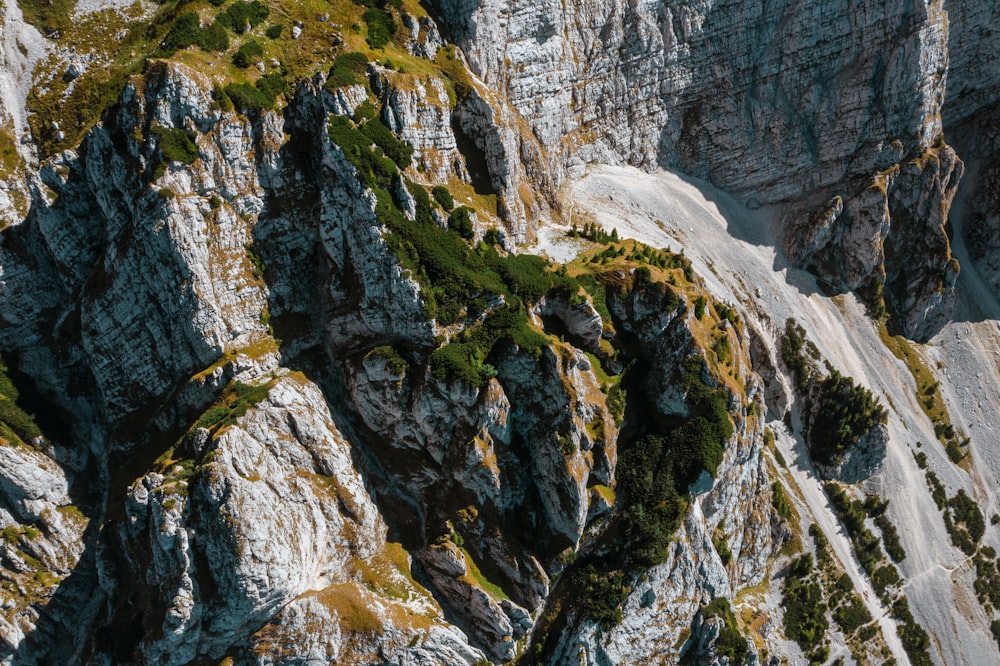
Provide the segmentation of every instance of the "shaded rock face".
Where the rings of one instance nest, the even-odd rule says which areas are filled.
[[[943,99],[948,33],[942,2],[801,5],[797,3],[673,2],[610,3],[596,0],[569,7],[557,2],[440,0],[441,16],[467,54],[472,68],[489,86],[502,90],[548,151],[555,172],[594,159],[645,165],[669,165],[708,179],[729,191],[756,197],[763,203],[786,200],[895,163],[888,143],[900,138],[908,149],[931,142],[942,129],[936,115]]]
[[[942,145],[880,173],[849,198],[837,195],[817,210],[790,213],[786,218],[785,251],[792,260],[820,277],[824,286],[834,291],[858,290],[876,306],[884,298],[885,305],[896,318],[905,335],[926,340],[950,319],[959,264],[952,256],[948,228],[948,214],[965,168],[951,147]]]
[[[885,291],[887,306],[906,335],[923,340],[937,332],[952,312],[958,264],[950,256],[948,209],[962,175],[961,160],[939,147],[942,133],[978,116],[996,100],[1000,71],[986,55],[1000,24],[995,8],[984,4],[935,1],[825,4],[655,1],[622,4],[594,0],[569,6],[556,2],[439,0],[440,14],[451,35],[463,47],[473,70],[524,118],[541,147],[554,186],[592,161],[671,167],[708,180],[751,205],[776,204],[790,211],[778,236],[792,263],[814,272],[828,289],[856,290],[877,304]],[[988,156],[981,146],[970,146],[968,157]]]
[[[556,653],[556,663],[608,664],[621,663],[651,664],[678,660],[684,639],[698,610],[716,596],[732,597],[736,590],[760,582],[767,575],[768,559],[772,552],[770,484],[762,452],[765,408],[762,383],[749,367],[750,341],[745,332],[730,326],[733,371],[747,395],[730,399],[729,415],[735,426],[714,479],[705,472],[691,488],[692,504],[670,546],[667,561],[648,570],[631,589],[623,608],[623,623],[609,630],[586,621],[561,636]],[[688,411],[681,378],[686,360],[693,354],[700,354],[689,327],[695,325],[692,303],[671,307],[662,290],[648,288],[608,302],[619,328],[634,337],[640,364],[649,364],[644,386],[661,417],[682,416]],[[732,551],[732,560],[725,565],[712,540],[722,536]]]

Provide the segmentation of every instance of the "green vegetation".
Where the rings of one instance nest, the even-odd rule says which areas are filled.
[[[192,425],[191,430],[202,428],[207,429],[214,433],[231,425],[248,412],[250,408],[266,398],[271,388],[271,384],[249,385],[239,382],[232,382],[224,391],[218,401],[211,407]]]
[[[577,591],[581,613],[601,625],[607,631],[621,623],[623,616],[621,606],[627,597],[629,589],[622,572],[606,572],[594,564],[589,564],[574,571],[572,575],[572,587]]]
[[[825,360],[826,376],[819,370],[820,353],[806,337],[805,330],[790,317],[786,322],[786,329],[781,339],[781,356],[784,363],[793,373],[799,393],[807,397],[805,433],[810,452],[819,462],[829,462],[844,452],[879,424],[886,421],[889,414],[868,389],[855,384],[851,377],[844,377]]]
[[[233,56],[233,64],[240,68],[247,68],[257,63],[263,58],[264,52],[264,47],[257,39],[250,39],[240,46]]]
[[[71,15],[75,4],[75,0],[18,0],[17,4],[22,10],[25,21],[47,34],[51,34],[55,31],[65,28],[70,22]]]
[[[712,538],[713,545],[717,552],[723,565],[728,565],[732,560],[732,556],[733,556],[724,533],[722,525],[720,525],[716,530]]]
[[[160,126],[154,126],[151,130],[152,134],[158,138],[158,147],[164,158],[171,161],[186,164],[191,164],[197,160],[199,154],[195,141],[197,134],[193,131],[176,128],[167,128]]]
[[[619,448],[618,492],[626,498],[626,509],[622,512],[630,547],[629,557],[633,568],[640,569],[666,561],[669,542],[679,523],[687,504],[681,493],[705,470],[714,476],[723,454],[725,443],[734,431],[727,410],[729,393],[725,388],[708,386],[703,377],[704,361],[692,355],[686,362],[684,378],[689,414],[688,418],[663,434],[649,434]]]
[[[928,650],[930,646],[930,638],[924,629],[915,621],[909,608],[908,601],[904,595],[892,604],[891,612],[894,618],[901,624],[896,628],[912,666],[931,666],[932,662]]]
[[[432,195],[435,201],[446,211],[452,211],[455,202],[451,193],[446,187],[440,185],[432,187]]]
[[[242,0],[238,0],[229,6],[226,10],[218,15],[216,20],[222,25],[236,34],[242,34],[262,23],[268,18],[270,11],[267,6],[257,0],[246,2]]]
[[[826,615],[826,604],[821,585],[813,574],[814,569],[812,556],[807,553],[792,561],[788,576],[785,580],[782,601],[784,609],[783,621],[786,635],[800,645],[810,663],[823,663],[829,653],[823,641],[829,625]]]
[[[852,500],[836,482],[828,482],[824,487],[838,516],[845,526],[859,560],[867,574],[874,579],[875,574],[884,560],[879,540],[867,527],[865,522],[869,515],[869,509],[881,515],[886,505],[880,502],[868,503],[857,500]]]
[[[898,532],[895,527],[883,513],[874,518],[875,524],[882,533],[883,544],[888,555],[894,562],[899,563],[905,559],[906,553],[899,540]]]
[[[188,12],[178,16],[171,26],[160,44],[159,50],[153,55],[157,57],[169,57],[178,51],[196,45],[204,51],[209,52],[219,52],[226,51],[229,47],[229,38],[226,28],[218,20],[202,28],[199,15],[195,12]]]
[[[792,518],[792,510],[784,491],[783,487],[779,481],[775,481],[771,484],[772,496],[771,503],[777,514],[786,520]]]
[[[487,361],[496,347],[514,345],[537,354],[548,342],[547,337],[529,327],[525,305],[553,292],[570,297],[579,292],[579,284],[564,273],[553,272],[547,260],[531,255],[501,255],[495,247],[482,243],[472,247],[463,236],[472,235],[464,230],[442,229],[433,218],[431,199],[425,188],[406,179],[405,184],[415,203],[416,217],[412,221],[402,213],[389,191],[400,170],[410,165],[413,148],[398,140],[373,110],[360,109],[355,120],[342,116],[331,117],[328,129],[329,138],[339,146],[348,160],[357,170],[361,184],[373,190],[376,197],[376,217],[390,231],[387,240],[403,268],[409,270],[421,286],[427,315],[445,325],[489,311],[480,325],[464,330],[448,344],[433,352],[430,359],[431,372],[436,378],[481,386],[496,373]],[[489,309],[489,303],[501,297],[505,305]]]
[[[738,666],[745,663],[749,653],[746,639],[738,629],[735,616],[728,600],[724,597],[717,597],[699,611],[704,619],[719,618],[723,620],[719,633],[714,645],[717,656],[728,658],[728,663],[732,666]],[[681,663],[688,663],[682,658]]]
[[[977,553],[973,561],[975,566],[976,576],[974,583],[974,589],[980,602],[990,615],[992,610],[1000,610],[1000,571],[998,571],[996,555],[992,548],[982,546]]]
[[[828,376],[819,383],[818,401],[819,406],[809,425],[807,432],[811,452],[820,460],[829,460],[842,453],[879,424],[886,421],[888,413],[868,389],[855,385],[851,377],[843,377],[827,363]]]
[[[595,223],[586,223],[581,231],[574,222],[571,229],[567,234],[571,238],[583,238],[599,244],[617,243],[619,240],[617,229],[613,229],[610,234],[605,232],[603,228]]]
[[[287,89],[287,84],[280,73],[270,73],[259,78],[254,86],[248,83],[233,83],[226,85],[217,99],[223,109],[228,106],[237,108],[243,111],[256,111],[274,108],[278,96],[285,93]]]
[[[367,41],[368,45],[374,49],[382,49],[392,40],[396,33],[398,25],[392,15],[383,9],[374,7],[365,11],[362,18],[368,26]]]
[[[430,364],[432,375],[439,380],[458,381],[481,387],[495,375],[495,370],[486,361],[495,347],[514,345],[529,352],[538,353],[549,343],[548,338],[528,327],[527,314],[522,308],[503,307],[492,310],[480,326],[463,331],[455,340],[431,353]]]
[[[30,443],[43,437],[43,433],[35,421],[34,417],[25,412],[17,403],[20,398],[20,394],[8,375],[8,369],[4,361],[0,359],[0,439]]]
[[[391,345],[383,345],[374,348],[367,354],[365,358],[372,358],[376,357],[385,359],[387,366],[392,373],[396,375],[404,375],[408,368],[408,363]]]
[[[330,70],[325,87],[332,90],[341,87],[355,85],[367,85],[366,71],[369,59],[364,54],[357,52],[347,52],[337,56]]]
[[[807,339],[805,329],[798,324],[792,317],[786,320],[786,330],[781,339],[781,347],[780,352],[783,363],[790,369],[796,381],[796,388],[800,394],[806,395],[814,375],[817,371],[817,363],[821,357],[819,351],[813,343]]]
[[[465,206],[461,206],[451,211],[448,221],[448,228],[457,232],[462,238],[471,239],[474,234],[474,229],[471,215],[474,211],[470,208]]]
[[[284,28],[283,24],[278,23],[270,25],[265,31],[265,36],[270,39],[274,40],[279,39],[282,33]]]

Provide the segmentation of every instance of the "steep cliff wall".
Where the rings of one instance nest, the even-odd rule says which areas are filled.
[[[819,552],[796,538],[815,518],[869,610],[886,613],[824,500],[806,454],[778,419],[800,413],[775,352],[781,321],[800,312],[833,364],[886,394],[892,407],[885,453],[859,475],[868,491],[896,479],[907,493],[925,482],[902,442],[944,431],[916,403],[957,402],[950,380],[928,367],[920,397],[852,302],[816,293],[855,291],[912,337],[929,337],[949,320],[962,258],[996,287],[995,72],[979,58],[997,20],[990,7],[933,2],[839,3],[637,2],[576,4],[440,0],[441,26],[415,4],[338,2],[326,15],[298,3],[271,6],[273,25],[235,26],[225,53],[191,45],[146,62],[109,60],[123,77],[99,122],[77,103],[98,67],[71,74],[62,59],[94,45],[55,50],[39,81],[73,111],[66,134],[36,88],[32,120],[43,162],[23,143],[3,172],[0,242],[0,346],[12,380],[0,382],[0,658],[6,662],[169,663],[231,659],[237,663],[507,662],[654,663],[660,660],[802,657],[779,609],[789,552]],[[945,612],[925,581],[958,564],[929,492],[914,490],[912,507],[891,487],[892,515],[910,518],[935,545],[900,568],[916,615],[939,640],[939,657],[993,655],[987,607],[959,620]],[[5,4],[0,71],[6,122],[24,128],[25,72],[46,48]],[[705,186],[712,203],[666,176],[590,169],[594,162],[680,169],[732,191],[739,203]],[[137,33],[122,33],[123,48],[158,49],[181,9],[166,2]],[[950,488],[976,488],[940,449],[930,459]],[[907,653],[888,615],[877,620],[887,653],[903,663]],[[562,265],[515,251],[539,232]],[[244,69],[230,56],[257,39],[266,55]],[[974,603],[970,573],[945,585],[954,598]],[[851,636],[831,630],[822,639],[846,656]],[[768,421],[793,468],[768,443]],[[586,172],[587,189],[556,191]],[[395,21],[382,47],[373,28]],[[820,278],[783,270],[786,258]],[[541,229],[560,214],[571,228]],[[197,6],[206,27],[219,10]],[[730,598],[738,615],[716,612]]]

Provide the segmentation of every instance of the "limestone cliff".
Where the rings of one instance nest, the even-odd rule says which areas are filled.
[[[864,624],[900,663],[908,653],[826,506],[817,501],[807,453],[789,467],[772,442],[778,428],[787,454],[795,434],[778,422],[793,399],[774,349],[791,302],[808,311],[811,334],[857,319],[851,302],[813,294],[853,292],[910,338],[927,339],[949,323],[965,258],[988,285],[1000,285],[997,263],[996,73],[979,58],[997,22],[996,11],[940,1],[874,3],[634,2],[388,2],[258,3],[237,2],[143,6],[81,1],[74,10],[23,3],[45,39],[7,2],[0,23],[0,349],[5,370],[0,385],[0,660],[4,663],[653,663],[684,658],[726,663],[803,655],[778,608],[791,554],[821,552],[802,538],[812,521],[831,536],[845,578],[881,616]],[[868,383],[886,390],[894,414],[876,435],[880,462],[841,474],[872,487],[913,466],[900,442],[947,429],[938,408],[959,401],[948,377],[905,356],[919,393],[897,392],[902,375],[865,329],[823,349],[843,371],[879,367]],[[593,162],[680,170],[735,195],[735,202],[697,180],[719,208],[671,197],[665,209],[646,205],[667,189],[634,177],[637,200],[575,200],[562,186],[585,174]],[[988,644],[989,607],[964,625],[935,616],[918,581],[950,562],[936,550],[933,561],[911,557],[896,591],[912,583],[914,612],[942,642],[939,655],[959,654],[948,627],[968,627]],[[765,279],[740,250],[749,238],[768,263]],[[845,656],[855,639],[845,631],[819,633]],[[786,259],[819,280],[784,270]],[[965,481],[947,467],[949,489]]]

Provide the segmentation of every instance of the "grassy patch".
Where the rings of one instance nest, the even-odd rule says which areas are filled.
[[[477,586],[488,592],[492,596],[497,599],[509,600],[509,596],[497,585],[488,580],[479,569],[471,555],[464,548],[460,548],[467,564],[468,575],[474,583]]]
[[[878,328],[879,335],[884,345],[898,358],[903,361],[913,377],[916,385],[916,399],[921,409],[934,425],[935,433],[939,440],[946,448],[946,452],[953,463],[957,464],[963,460],[967,454],[963,447],[967,442],[962,443],[951,422],[950,416],[940,391],[939,384],[918,350],[903,336],[890,334],[885,323],[881,322]]]
[[[382,345],[371,350],[364,358],[381,358],[385,360],[390,372],[396,375],[404,375],[408,368],[408,363],[391,345]]]
[[[18,5],[23,12],[24,20],[46,34],[51,34],[55,31],[67,28],[71,23],[70,18],[77,0],[18,0]]]
[[[191,430],[202,428],[208,429],[214,433],[228,426],[232,425],[252,407],[267,397],[272,384],[249,385],[238,382],[232,382],[224,391],[219,400],[211,407],[192,425]]]
[[[154,126],[150,132],[159,139],[158,147],[165,159],[184,164],[192,164],[198,157],[198,149],[195,143],[197,132],[176,128],[167,128],[160,126]]]

